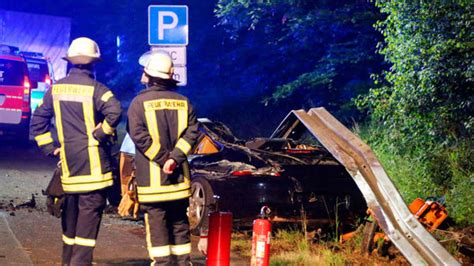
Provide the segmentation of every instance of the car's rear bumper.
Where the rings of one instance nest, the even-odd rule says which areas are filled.
[[[289,179],[285,178],[270,176],[246,176],[234,177],[230,176],[224,178],[209,180],[215,194],[219,196],[219,205],[221,210],[232,210],[234,218],[238,218],[255,217],[259,214],[260,210],[263,206],[268,206],[272,209],[272,213],[284,216],[290,216],[294,215],[294,205],[292,201],[292,192],[294,185]]]
[[[276,217],[283,222],[301,218],[304,210],[307,219],[313,219],[329,221],[336,219],[336,215],[343,215],[355,212],[352,210],[358,210],[364,212],[366,208],[365,202],[359,202],[357,195],[353,195],[336,190],[326,191],[322,191],[317,189],[311,189],[314,191],[297,192],[293,181],[289,178],[284,177],[264,176],[234,177],[231,176],[217,179],[208,179],[212,187],[215,194],[219,196],[219,204],[220,210],[225,211],[229,210],[233,212],[234,221],[250,221],[254,219],[259,215],[260,209],[264,206],[269,206],[272,211],[272,217]]]

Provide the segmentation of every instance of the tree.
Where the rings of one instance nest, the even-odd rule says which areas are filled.
[[[474,211],[469,203],[474,192],[472,181],[474,163],[472,153],[474,146],[472,136],[474,124],[473,112],[474,104],[473,82],[474,64],[474,55],[472,22],[474,5],[472,1],[459,0],[455,1],[396,1],[376,0],[376,6],[387,16],[385,20],[378,22],[376,27],[384,36],[384,42],[380,44],[380,52],[390,65],[390,69],[375,77],[379,86],[371,89],[369,94],[359,98],[357,102],[359,106],[368,110],[379,135],[371,138],[376,143],[383,143],[386,153],[390,153],[390,160],[410,161],[411,165],[419,165],[414,171],[407,171],[396,179],[407,186],[402,186],[402,191],[410,202],[415,196],[446,195],[451,214],[458,222],[473,223]]]
[[[352,98],[368,90],[372,83],[370,76],[372,72],[381,68],[382,58],[375,53],[376,43],[380,40],[380,36],[372,27],[379,15],[373,4],[363,1],[347,1],[272,0],[266,1],[238,0],[219,0],[215,11],[221,25],[226,29],[232,40],[245,44],[237,47],[234,58],[253,63],[241,72],[245,77],[255,77],[243,81],[245,87],[255,88],[259,91],[253,96],[261,96],[265,104],[272,104],[275,109],[282,105],[286,110],[320,106],[324,106],[344,119],[355,115],[354,108],[350,107]]]
[[[375,1],[383,13],[388,14],[387,19],[378,23],[377,27],[386,39],[381,45],[380,52],[391,65],[390,70],[383,72],[380,78],[383,86],[372,89],[368,96],[361,98],[360,106],[368,107],[374,118],[385,122],[386,126],[396,131],[401,141],[411,139],[408,137],[422,134],[427,141],[434,141],[448,145],[457,139],[472,136],[474,123],[473,114],[473,85],[474,57],[472,44],[474,35],[472,29],[472,1],[453,1],[380,1]]]

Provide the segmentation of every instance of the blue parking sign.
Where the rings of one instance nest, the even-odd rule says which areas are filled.
[[[188,7],[184,5],[150,5],[148,10],[149,42],[150,45],[182,45],[184,46],[188,44]]]

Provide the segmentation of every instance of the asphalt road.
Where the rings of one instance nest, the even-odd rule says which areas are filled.
[[[45,209],[45,197],[41,195],[41,190],[46,188],[58,160],[43,155],[33,142],[28,145],[19,145],[13,140],[0,139],[0,265],[59,265],[62,245],[61,238],[60,220],[49,215]],[[145,232],[142,222],[124,220],[112,213],[104,215],[94,255],[94,260],[97,265],[149,265],[146,249]],[[193,250],[192,255],[193,265],[205,265],[205,257],[198,252],[196,247],[198,238],[192,237]],[[248,265],[232,252],[231,257],[232,265]],[[30,204],[33,196],[36,204]]]
[[[0,190],[0,204],[6,205],[10,204],[17,205],[29,200],[34,194],[36,199],[40,201],[38,204],[44,206],[44,197],[41,196],[41,190],[46,188],[57,162],[54,158],[49,158],[43,155],[33,142],[28,145],[19,145],[13,140],[0,139],[0,183],[2,184]]]

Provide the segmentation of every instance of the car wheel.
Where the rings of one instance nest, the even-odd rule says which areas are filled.
[[[210,185],[208,181],[204,178],[197,178],[192,181],[191,190],[192,194],[190,198],[190,204],[188,214],[190,225],[190,230],[193,235],[199,235],[201,228],[208,228],[208,221],[209,207],[212,203],[214,194]]]

